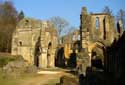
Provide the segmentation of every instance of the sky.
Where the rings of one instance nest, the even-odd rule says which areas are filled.
[[[19,11],[23,10],[24,13],[26,17],[30,17],[43,20],[47,20],[54,16],[59,16],[65,19],[69,22],[71,26],[78,27],[80,26],[80,15],[82,7],[85,6],[87,7],[88,12],[92,12],[94,13],[99,12],[97,13],[102,12],[102,11],[105,6],[109,6],[109,8],[113,10],[113,14],[116,15],[119,9],[124,9],[125,11],[125,0],[12,0],[14,4],[15,8],[16,6],[17,11]]]

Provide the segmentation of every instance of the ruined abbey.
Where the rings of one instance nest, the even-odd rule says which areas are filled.
[[[104,66],[104,51],[106,48],[106,47],[111,45],[116,37],[115,24],[115,22],[114,17],[108,14],[104,13],[92,13],[88,14],[87,11],[87,10],[84,6],[82,9],[82,11],[80,17],[81,22],[80,29],[80,33],[81,39],[80,41],[81,45],[81,49],[83,49],[85,53],[86,52],[87,52],[89,56],[87,57],[89,57],[88,64],[89,62],[88,66],[91,66],[92,64],[92,60],[99,60],[99,58],[102,62]]]
[[[21,20],[18,24],[14,33],[13,32],[12,47],[12,55],[22,55],[25,60],[26,60],[28,64],[33,64],[41,68],[53,67],[52,68],[56,65],[54,63],[55,61],[55,52],[57,45],[57,33],[53,25],[49,21],[45,21],[35,20],[31,18],[25,18]]]
[[[125,49],[124,47],[125,47],[124,45],[119,45],[124,43],[124,34],[122,25],[121,21],[118,21],[116,27],[114,17],[106,13],[88,13],[86,8],[84,7],[83,6],[82,11],[80,17],[80,28],[69,34],[64,36],[61,38],[62,42],[60,46],[57,41],[58,38],[57,31],[51,22],[47,21],[35,20],[36,19],[26,18],[22,19],[18,24],[14,33],[13,32],[12,45],[12,55],[19,55],[23,56],[23,57],[28,64],[36,65],[37,66],[41,68],[48,68],[48,67],[52,68],[56,66],[62,66],[61,64],[63,64],[63,66],[66,66],[77,68],[79,72],[85,74],[87,67],[95,67],[101,69],[106,72],[111,73],[118,78],[124,73],[123,65],[124,61],[123,56],[123,51],[121,51],[121,49]],[[117,74],[115,73],[118,72]]]

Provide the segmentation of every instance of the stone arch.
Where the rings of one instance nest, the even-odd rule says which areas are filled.
[[[100,24],[99,21],[99,17],[96,17],[96,29],[99,29]]]
[[[102,68],[103,65],[104,67],[104,58],[106,54],[105,51],[106,53],[106,48],[104,44],[100,42],[97,42],[93,43],[88,47],[90,59],[91,60],[91,64],[93,67],[93,62],[96,62],[98,63],[98,66],[96,67]],[[97,61],[98,61],[99,62],[97,62]],[[100,66],[100,64],[101,64],[101,65]]]
[[[51,63],[52,51],[52,43],[53,42],[49,41],[47,51],[47,67],[51,67]]]
[[[34,57],[34,66],[35,64],[38,68],[39,64],[39,56],[41,55],[42,51],[41,42],[40,41],[40,37],[38,37],[38,39],[36,43],[35,44]]]
[[[103,39],[106,40],[106,17],[104,17],[103,22]]]

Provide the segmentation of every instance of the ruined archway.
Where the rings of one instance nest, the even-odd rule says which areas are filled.
[[[57,67],[64,67],[65,65],[65,60],[64,47],[61,45],[60,45],[57,50],[56,58],[56,62],[55,63]]]
[[[47,56],[47,67],[51,67],[51,63],[52,51],[52,43],[50,42],[48,43]]]
[[[41,55],[42,49],[40,41],[40,37],[39,37],[35,45],[34,60],[34,65],[38,67],[39,65],[39,56]]]
[[[94,67],[99,68],[103,68],[104,67],[104,63],[105,51],[106,49],[104,44],[100,42],[96,42],[92,44],[91,45],[89,48],[89,52],[91,53],[90,58],[91,56],[91,65]]]
[[[104,17],[103,22],[103,39],[106,40],[106,17]]]

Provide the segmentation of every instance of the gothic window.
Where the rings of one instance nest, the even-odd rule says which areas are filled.
[[[96,29],[100,28],[99,27],[99,17],[96,17]]]

